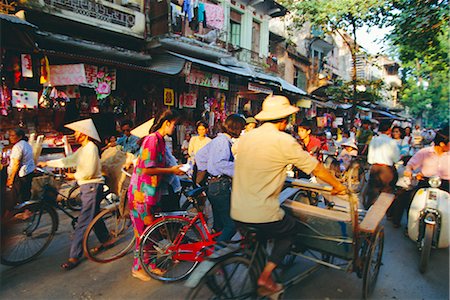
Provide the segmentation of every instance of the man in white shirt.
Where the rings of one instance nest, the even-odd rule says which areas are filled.
[[[372,205],[381,192],[393,193],[398,177],[398,175],[394,165],[400,158],[400,151],[397,142],[389,136],[390,128],[392,121],[390,120],[383,120],[380,124],[379,129],[380,135],[373,137],[369,145],[368,152],[368,163],[372,165],[371,167],[367,195],[367,208]]]

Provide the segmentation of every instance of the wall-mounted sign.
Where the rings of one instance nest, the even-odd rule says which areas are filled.
[[[191,69],[191,71],[186,77],[186,83],[202,86],[222,89],[227,91],[229,88],[229,78],[225,76],[220,75],[202,71],[194,69]]]
[[[303,108],[311,108],[311,104],[312,104],[311,100],[303,99],[299,100],[298,100],[296,104],[298,106],[296,107]]]
[[[189,108],[196,108],[197,98],[198,97],[196,92],[190,92],[188,93],[184,93],[180,95],[180,108],[184,108],[182,107]]]
[[[249,82],[248,85],[248,90],[253,91],[260,93],[268,94],[272,94],[274,92],[271,89],[257,84]]]
[[[32,59],[30,54],[22,54],[21,57],[22,76],[23,77],[32,78],[33,76],[32,63]]]
[[[38,100],[38,93],[36,92],[30,91],[16,90],[12,90],[12,99],[11,103],[13,107],[20,108],[26,108],[35,109],[37,108]]]
[[[174,106],[174,89],[164,88],[164,105],[170,106]]]
[[[87,80],[85,72],[84,64],[72,64],[68,65],[50,65],[50,81],[46,83],[52,86],[77,85],[87,84]]]
[[[145,26],[145,17],[143,13],[129,9],[120,5],[104,1],[84,0],[42,0],[45,4],[46,8],[45,12],[65,18],[110,30],[127,34],[131,34],[139,37],[143,37]]]

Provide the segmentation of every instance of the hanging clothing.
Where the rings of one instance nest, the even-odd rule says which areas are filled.
[[[205,8],[204,3],[199,3],[198,6],[198,22],[201,23],[205,21]]]
[[[187,16],[189,22],[191,22],[193,17],[193,9],[192,5],[191,0],[184,0],[182,8],[182,12],[186,14],[184,15]]]
[[[222,6],[208,3],[204,3],[205,13],[207,20],[207,27],[209,28],[222,30],[224,26],[224,10]]]

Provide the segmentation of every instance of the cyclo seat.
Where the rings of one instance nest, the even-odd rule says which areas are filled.
[[[185,196],[188,197],[194,197],[194,198],[198,196],[207,189],[205,188],[207,187],[199,187],[194,189],[193,189],[185,193]]]
[[[236,222],[237,229],[238,229],[241,234],[245,239],[250,241],[253,240],[264,241],[268,239],[262,229],[256,227],[249,224],[245,224],[240,222]]]

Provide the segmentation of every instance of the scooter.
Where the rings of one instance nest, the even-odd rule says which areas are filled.
[[[432,248],[445,248],[449,247],[449,233],[450,194],[446,191],[439,189],[442,180],[438,177],[431,177],[428,182],[430,187],[418,189],[414,196],[408,214],[408,235],[410,239],[416,242],[420,252],[420,256],[419,269],[421,273],[425,272],[427,268]]]

